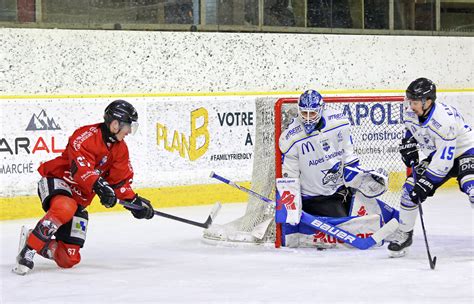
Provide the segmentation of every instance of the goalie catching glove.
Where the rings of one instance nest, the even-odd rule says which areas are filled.
[[[128,201],[130,203],[137,206],[142,207],[141,209],[135,209],[124,207],[128,210],[131,211],[132,214],[135,218],[140,219],[149,219],[153,218],[154,214],[154,210],[149,200],[145,199],[146,198],[141,197],[137,194],[133,199]]]
[[[383,194],[388,188],[388,174],[384,169],[380,168],[376,170],[364,170],[357,167],[348,167],[350,166],[344,168],[344,182],[347,187],[353,188],[359,191],[366,197],[371,198],[379,196]]]

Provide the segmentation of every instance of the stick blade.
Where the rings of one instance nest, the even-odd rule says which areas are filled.
[[[208,228],[213,224],[213,221],[217,215],[220,210],[222,206],[221,203],[217,202],[216,203],[213,207],[206,221],[203,225],[203,227],[207,229]]]
[[[398,228],[399,226],[399,222],[394,218],[389,221],[389,222],[382,226],[382,228],[373,234],[371,237],[377,243],[381,242],[383,240],[387,237],[394,233]]]
[[[222,206],[220,202],[216,202],[212,209],[210,213],[210,217],[212,218],[213,221],[217,216],[217,215],[219,212]]]
[[[267,230],[271,223],[273,219],[274,218],[270,218],[259,224],[252,230],[251,235],[260,240],[265,236]]]
[[[431,262],[431,259],[430,262],[430,267],[433,271],[434,270],[436,265],[437,259],[436,255]]]

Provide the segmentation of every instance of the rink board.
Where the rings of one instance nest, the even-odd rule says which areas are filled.
[[[42,212],[36,194],[36,186],[39,176],[36,170],[40,163],[58,156],[63,150],[71,133],[80,126],[102,121],[103,109],[114,99],[124,98],[134,104],[138,110],[140,126],[137,134],[127,137],[134,173],[134,187],[140,195],[151,199],[155,207],[188,206],[192,205],[246,201],[247,195],[223,185],[216,184],[209,177],[209,172],[214,171],[235,181],[251,181],[252,164],[254,160],[253,147],[256,120],[255,101],[260,95],[223,96],[219,94],[198,96],[164,96],[160,94],[146,94],[142,96],[36,96],[0,96],[0,104],[4,118],[1,122],[0,151],[2,162],[0,169],[0,220],[39,216]],[[456,105],[461,112],[467,113],[466,120],[472,124],[472,92],[445,93],[445,100]],[[91,211],[106,211],[96,202],[90,207]],[[399,190],[401,182],[391,185],[393,191]],[[399,180],[403,172],[395,172]],[[368,121],[371,117],[359,117]]]

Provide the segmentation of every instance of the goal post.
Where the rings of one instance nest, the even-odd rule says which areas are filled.
[[[389,174],[389,190],[381,196],[381,200],[394,207],[398,207],[401,187],[406,176],[405,169],[398,152],[398,146],[404,133],[402,121],[403,104],[404,96],[329,96],[323,98],[327,108],[334,109],[346,115],[351,124],[351,131],[354,143],[354,151],[359,156],[360,164],[363,168],[372,169],[383,167]],[[275,199],[275,179],[281,176],[281,153],[279,149],[278,142],[281,133],[297,115],[297,98],[275,98],[261,97],[256,100],[254,155],[251,185],[252,190],[264,196]],[[274,243],[276,248],[281,246],[281,228],[274,221],[274,206],[250,196],[248,202],[245,214],[232,222],[222,225],[213,225],[205,231],[203,237],[210,240],[234,243],[246,243],[255,244]],[[261,236],[262,226],[266,231],[263,238]]]

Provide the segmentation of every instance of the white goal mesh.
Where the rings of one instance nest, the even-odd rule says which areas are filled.
[[[355,150],[359,157],[361,167],[369,169],[384,168],[389,174],[389,190],[380,199],[392,206],[397,207],[399,203],[400,191],[405,175],[405,168],[399,157],[398,146],[403,135],[403,128],[401,115],[403,107],[403,97],[375,96],[377,97],[325,97],[326,107],[335,109],[346,114],[350,121]],[[277,99],[273,98],[258,98],[256,104],[256,132],[254,146],[254,158],[251,185],[252,190],[271,199],[275,199],[275,178],[281,176],[281,163],[274,159],[281,160],[281,155],[275,146],[281,133],[297,114],[296,98]],[[274,206],[250,196],[245,214],[241,217],[227,224],[221,225],[214,224],[208,229],[204,231],[204,238],[219,241],[252,243],[257,244],[274,242],[279,247],[279,240],[276,236],[278,230],[273,220],[274,214]]]

